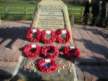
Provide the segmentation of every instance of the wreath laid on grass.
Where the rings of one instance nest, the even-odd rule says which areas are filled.
[[[56,40],[58,43],[68,43],[70,40],[70,34],[68,30],[64,29],[58,29],[56,32],[56,37],[57,35]]]
[[[48,30],[43,30],[42,33],[42,40],[40,40],[44,43],[48,43],[46,44],[53,43],[56,39],[56,37],[54,36],[56,36],[54,31]]]
[[[36,66],[39,71],[46,73],[51,73],[57,70],[57,65],[54,60],[48,59],[39,59],[41,60],[37,60]]]
[[[59,52],[58,48],[52,45],[50,46],[46,46],[42,47],[41,51],[41,55],[42,57],[54,59],[58,56]]]
[[[75,58],[79,58],[80,52],[81,51],[77,48],[65,47],[64,46],[63,54],[64,52],[64,56],[70,59],[73,57]]]
[[[39,29],[35,29],[29,28],[28,27],[26,35],[26,39],[32,42],[39,42],[40,40],[41,35],[41,31]]]
[[[29,45],[25,45],[23,48],[23,52],[24,56],[28,58],[29,59],[35,59],[40,53],[41,47],[39,45],[31,44],[27,44]]]

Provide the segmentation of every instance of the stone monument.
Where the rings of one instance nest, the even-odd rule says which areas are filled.
[[[66,27],[72,36],[72,31],[70,22],[69,17],[68,9],[66,5],[64,4],[62,0],[41,0],[39,4],[38,5],[38,9],[36,13],[34,15],[34,19],[32,23],[33,23],[32,26],[32,27],[36,28],[37,27],[45,29],[54,29],[65,28]],[[71,36],[71,40],[69,41],[71,41],[71,45],[74,47],[72,38]]]
[[[70,22],[69,18],[68,9],[66,5],[60,0],[41,0],[38,5],[38,9],[34,15],[34,18],[32,22],[32,26],[30,27],[34,28],[43,29],[45,30],[50,29],[61,29],[66,28],[70,33],[71,37],[70,41],[70,45],[73,49],[74,48],[74,44],[72,38],[72,31]],[[26,63],[23,64],[25,68],[26,66],[30,68],[35,72],[41,75],[42,79],[46,81],[77,81],[77,78],[75,66],[72,61],[68,61],[64,59],[60,58],[56,58],[58,59],[56,60],[58,64],[62,65],[63,63],[63,66],[59,67],[57,72],[50,74],[45,74],[38,71],[32,67],[30,66],[34,66],[33,62],[28,61],[30,62],[27,62],[25,59]]]

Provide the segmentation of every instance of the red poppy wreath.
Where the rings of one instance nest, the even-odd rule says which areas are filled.
[[[34,44],[29,44],[24,46],[23,51],[24,56],[28,58],[29,59],[35,59],[40,53],[40,49],[42,48],[38,45]]]
[[[59,52],[58,48],[52,45],[53,46],[43,46],[41,50],[41,55],[42,57],[54,59],[58,56]]]
[[[57,35],[56,41],[59,43],[68,43],[70,40],[70,32],[69,34],[68,30],[64,29],[58,29],[56,32],[56,37]]]
[[[37,60],[36,66],[39,71],[46,73],[51,73],[56,71],[57,69],[57,65],[54,60],[48,59],[39,59],[41,60]]]
[[[64,56],[71,59],[72,57],[79,58],[80,52],[81,51],[77,48],[69,47],[64,47],[63,54],[64,52]]]
[[[43,30],[42,33],[42,42],[45,43],[50,44],[48,43],[53,43],[56,39],[56,37],[54,36],[56,36],[54,31],[48,30]]]
[[[29,28],[28,27],[26,35],[26,39],[32,42],[39,42],[40,40],[41,35],[41,31],[39,29],[35,29]]]

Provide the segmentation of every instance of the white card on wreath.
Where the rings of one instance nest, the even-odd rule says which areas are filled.
[[[32,48],[36,48],[36,44],[32,44]]]
[[[51,31],[49,30],[46,31],[47,34],[51,34]]]
[[[47,63],[50,63],[51,61],[51,59],[45,59],[46,64]]]
[[[33,34],[34,33],[38,31],[36,29],[32,29]]]
[[[66,30],[62,30],[62,34],[66,34],[68,32]]]
[[[72,49],[76,48],[74,46],[70,46],[71,50]]]

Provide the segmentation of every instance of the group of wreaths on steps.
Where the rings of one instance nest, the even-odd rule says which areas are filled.
[[[35,62],[35,67],[41,72],[47,73],[51,73],[56,71],[59,65],[56,62],[56,58],[62,55],[63,56],[68,59],[73,59],[74,57],[74,59],[79,57],[80,53],[79,49],[76,47],[74,48],[70,46],[70,37],[71,37],[70,33],[66,28],[62,29],[52,30],[48,30],[33,28],[32,29],[31,27],[26,30],[26,39],[32,43],[29,44],[24,46],[22,50],[23,52],[23,56],[24,56],[29,60],[34,60]]]

